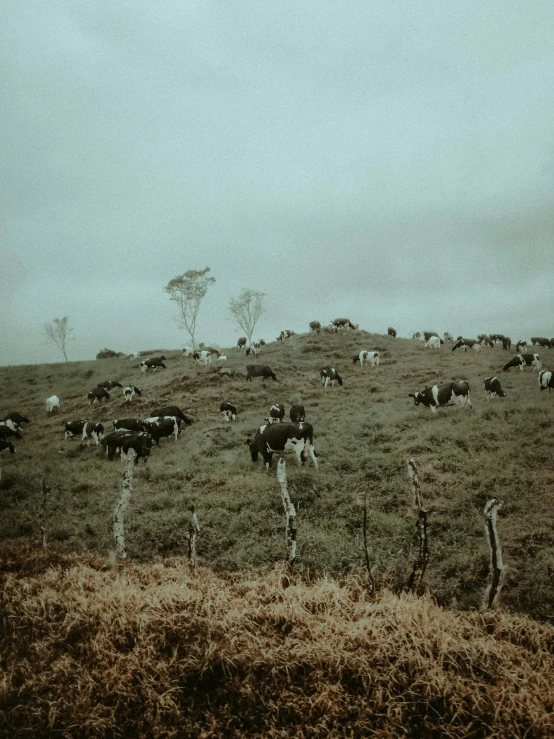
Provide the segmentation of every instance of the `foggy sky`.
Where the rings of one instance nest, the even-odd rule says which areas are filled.
[[[272,340],[283,327],[305,332],[308,322],[346,315],[370,331],[384,332],[392,324],[402,336],[429,329],[472,337],[481,332],[503,332],[516,341],[532,334],[554,336],[554,6],[551,1],[446,3],[427,0],[324,2],[189,1],[6,0],[0,5],[1,165],[0,364],[60,361],[61,353],[43,342],[42,323],[68,314],[77,339],[69,347],[70,359],[90,359],[103,347],[126,352],[189,344],[163,287],[177,274],[209,265],[216,280],[200,309],[198,339],[230,346],[241,333],[225,314],[229,299],[246,286],[267,292],[267,310],[254,334]]]

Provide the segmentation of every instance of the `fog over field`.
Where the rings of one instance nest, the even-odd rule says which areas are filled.
[[[267,293],[267,311],[255,333],[272,340],[283,327],[306,332],[308,322],[347,315],[371,332],[383,332],[392,324],[403,337],[427,329],[457,333],[504,332],[516,341],[534,334],[554,337],[554,156],[554,5],[546,0],[525,3],[472,1],[456,4],[428,1],[279,2],[129,2],[91,3],[87,0],[49,0],[43,4],[5,0],[0,6],[2,116],[0,322],[0,365],[58,361],[61,353],[43,342],[42,323],[68,314],[77,339],[69,347],[70,359],[90,359],[104,346],[120,351],[182,346],[189,340],[175,323],[176,309],[162,289],[177,274],[209,265],[216,280],[200,309],[198,340],[229,346],[241,334],[225,316],[229,298],[247,286]]]

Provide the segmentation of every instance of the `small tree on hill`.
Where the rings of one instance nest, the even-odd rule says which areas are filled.
[[[48,339],[58,347],[63,354],[65,361],[68,361],[66,350],[67,342],[75,339],[72,335],[73,329],[68,325],[69,318],[66,316],[62,318],[54,318],[52,322],[43,324],[43,329]]]
[[[264,310],[263,303],[266,294],[249,289],[245,289],[236,297],[231,299],[229,304],[228,309],[237,325],[244,331],[250,344],[255,327],[260,317]]]
[[[181,328],[185,328],[191,338],[193,348],[196,348],[195,337],[197,316],[201,301],[205,296],[211,284],[215,283],[215,278],[207,275],[211,268],[207,267],[203,270],[190,270],[173,278],[164,289],[171,299],[178,304],[180,312],[179,320]]]

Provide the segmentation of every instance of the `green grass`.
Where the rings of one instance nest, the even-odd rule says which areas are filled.
[[[431,557],[425,582],[437,602],[467,608],[480,606],[488,569],[488,552],[481,509],[492,495],[503,501],[498,524],[507,569],[501,599],[506,606],[541,618],[554,617],[553,394],[539,392],[535,371],[501,373],[508,354],[498,348],[460,354],[445,346],[439,352],[424,349],[423,343],[357,331],[344,334],[298,335],[286,341],[269,344],[258,361],[271,365],[280,382],[245,382],[245,365],[254,361],[235,349],[224,350],[236,377],[219,377],[216,367],[201,368],[178,353],[166,353],[168,369],[145,377],[138,370],[138,362],[120,359],[50,365],[0,368],[0,380],[5,391],[2,413],[17,409],[32,419],[13,455],[3,452],[0,488],[0,537],[39,537],[38,517],[43,477],[51,487],[48,509],[48,538],[73,550],[105,554],[113,548],[111,525],[113,507],[121,489],[122,464],[108,462],[99,450],[63,440],[63,422],[83,418],[103,422],[109,431],[113,418],[131,416],[143,418],[159,404],[175,404],[195,418],[193,426],[185,428],[178,442],[164,439],[146,464],[136,466],[133,502],[126,513],[126,543],[129,556],[137,561],[185,553],[190,504],[196,504],[201,530],[197,548],[204,563],[216,570],[262,569],[284,558],[283,513],[275,471],[265,474],[262,463],[252,464],[245,441],[265,419],[272,403],[302,402],[314,427],[321,468],[299,468],[293,459],[286,465],[290,494],[298,509],[299,567],[339,575],[362,566],[362,498],[368,496],[370,541],[377,583],[403,587],[415,558],[415,515],[406,473],[406,458],[414,456],[419,467],[424,504],[433,511],[429,518]],[[433,415],[428,408],[414,406],[408,394],[432,383],[467,378],[474,411],[448,407]],[[117,388],[106,406],[89,409],[86,394],[95,384],[107,378],[132,383],[143,389],[143,398],[125,405]],[[318,369],[331,363],[346,378],[343,388],[322,389]],[[488,403],[483,390],[483,377],[498,373],[508,396]],[[362,348],[382,351],[382,365],[374,369],[352,365],[352,357]],[[224,425],[217,411],[222,400],[234,402],[239,412],[237,424]],[[44,400],[55,392],[63,403],[59,415],[47,417]],[[552,363],[547,349],[541,350],[544,367]]]

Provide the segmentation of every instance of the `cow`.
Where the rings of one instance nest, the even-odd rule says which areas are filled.
[[[60,405],[60,399],[55,395],[51,395],[46,401],[46,409],[49,415],[55,412],[59,411]]]
[[[525,353],[523,354],[516,354],[511,361],[504,365],[503,371],[508,371],[512,367],[519,367],[521,372],[525,366],[532,366],[536,372],[542,368],[539,354]]]
[[[283,454],[291,449],[295,453],[300,464],[304,464],[308,453],[317,469],[318,465],[317,455],[313,445],[313,427],[308,423],[300,423],[264,425],[259,427],[253,440],[248,439],[246,443],[250,446],[252,462],[256,462],[260,453],[265,463],[266,470],[270,468],[272,458],[274,453]]]
[[[175,417],[160,416],[158,417],[151,417],[145,420],[145,431],[150,434],[158,447],[160,439],[173,435],[176,442],[180,432],[180,425]]]
[[[448,332],[444,332],[443,337],[445,342],[449,342],[453,341],[453,335]]]
[[[282,330],[276,340],[281,341],[282,341],[296,334],[295,333],[295,332],[291,330]]]
[[[23,423],[29,423],[29,419],[17,412],[11,412],[5,416],[2,420],[9,426],[9,422],[18,427]]]
[[[241,337],[238,339],[237,346],[240,350],[241,349],[246,347],[247,343],[247,337]]]
[[[305,421],[305,410],[303,405],[299,404],[292,404],[289,415],[292,423],[300,423]]]
[[[100,387],[96,387],[88,393],[87,397],[88,397],[90,407],[97,401],[100,405],[103,398],[104,399],[109,400],[110,396],[110,391],[104,389]]]
[[[516,353],[520,353],[526,349],[527,348],[527,344],[526,340],[519,340],[516,345]]]
[[[192,419],[181,411],[177,406],[168,406],[152,411],[150,414],[151,417],[157,417],[161,416],[170,417],[175,417],[178,422],[182,422],[188,425],[192,425]]]
[[[493,398],[498,397],[505,397],[506,393],[502,390],[500,382],[497,376],[487,377],[484,380],[484,385],[486,394],[489,401]]]
[[[380,356],[378,351],[373,351],[362,350],[358,354],[354,355],[353,359],[353,363],[359,362],[362,367],[364,362],[368,362],[374,367],[380,364]]]
[[[538,345],[548,348],[551,347],[551,342],[548,338],[542,337],[531,337],[531,342],[533,346]]]
[[[96,446],[98,445],[104,434],[104,426],[100,423],[85,422],[82,433],[82,442],[86,441],[88,447],[90,445],[90,441],[93,440]]]
[[[190,356],[194,353],[194,349],[191,347],[187,346],[182,349],[182,351],[184,356],[186,357]]]
[[[319,334],[321,330],[321,323],[318,321],[311,321],[309,324],[310,332],[316,332]]]
[[[255,356],[259,356],[260,354],[260,346],[261,346],[259,342],[254,342],[247,348],[245,352],[247,356],[251,354]]]
[[[20,430],[20,426],[16,423],[10,419],[6,420],[4,420],[0,421],[0,426],[4,426],[9,428],[14,431],[18,431]]]
[[[421,336],[421,333],[419,332],[414,332],[412,338],[412,339],[419,340],[420,340]]]
[[[115,431],[124,430],[130,432],[143,432],[147,429],[143,420],[137,419],[125,418],[127,419],[117,419],[113,420],[113,427]]]
[[[116,451],[126,451],[133,446],[138,456],[143,456],[145,460],[149,456],[152,440],[149,434],[133,432],[123,430],[112,432],[104,437],[100,442],[106,449],[107,456],[109,461],[113,461]],[[138,440],[138,445],[138,452],[134,445]]]
[[[425,342],[424,346],[427,348],[436,349],[440,349],[441,345],[441,341],[439,337],[437,336],[430,336]]]
[[[510,337],[504,336],[501,340],[503,350],[507,351],[511,349],[512,342]]]
[[[102,388],[109,392],[115,387],[122,387],[121,383],[111,380],[107,380],[100,383],[98,383],[97,387]]]
[[[123,439],[121,446],[121,456],[122,460],[128,457],[128,452],[132,449],[135,451],[136,455],[134,462],[137,463],[141,456],[144,460],[145,465],[151,452],[152,442],[152,437],[147,433],[139,432],[139,433],[128,436]]]
[[[210,354],[215,355],[216,359],[218,357],[220,353],[219,349],[209,346],[203,346],[201,350],[207,352]]]
[[[440,339],[438,333],[434,332],[428,332],[428,331],[423,333],[424,341],[426,342],[432,337],[436,337]],[[460,338],[462,337],[457,337]]]
[[[141,361],[139,365],[141,372],[145,373],[148,369],[152,369],[154,371],[160,368],[167,368],[163,361],[167,361],[164,355],[157,357],[151,358]]]
[[[391,327],[388,327],[387,332],[388,335],[392,337],[396,338],[397,334],[397,330]]]
[[[130,403],[136,395],[140,397],[142,394],[140,388],[133,385],[127,385],[123,390],[123,395],[125,402]]]
[[[222,416],[224,421],[228,423],[232,421],[236,421],[237,417],[237,409],[231,402],[226,401],[221,403],[220,408],[220,412]]]
[[[219,354],[218,358],[217,356],[217,361],[219,362],[223,362],[227,361],[227,356],[223,354]]]
[[[11,453],[15,453],[15,448],[13,444],[13,443],[0,439],[0,453],[8,448]]]
[[[554,373],[548,370],[544,370],[539,373],[538,381],[541,392],[546,389],[550,390],[550,389],[554,388]]]
[[[78,436],[82,438],[83,430],[88,420],[80,420],[78,421],[69,421],[65,422],[65,427],[64,440],[68,440],[73,438],[74,436]]]
[[[352,329],[357,330],[360,324],[355,324],[351,322],[349,318],[336,318],[331,321],[329,325],[336,333],[340,329]]]
[[[211,363],[212,357],[212,352],[206,350],[202,350],[202,351],[193,353],[193,357],[197,363],[201,363],[205,366]]]
[[[436,412],[437,407],[441,406],[454,405],[473,408],[469,396],[469,383],[465,381],[457,381],[439,385],[427,386],[423,391],[409,394],[409,397],[413,397],[415,405],[423,404],[426,407],[430,407],[432,412]]]
[[[341,387],[343,384],[343,379],[338,373],[336,369],[331,367],[327,367],[320,370],[320,375],[322,383],[322,386],[326,388],[330,385],[332,388],[336,380]]]
[[[267,379],[271,377],[274,381],[277,381],[277,378],[275,374],[268,365],[247,365],[246,368],[247,371],[246,380],[251,382],[253,377],[262,377],[264,382]]]
[[[491,334],[490,337],[491,344],[494,346],[498,343],[503,343],[503,341],[506,337],[502,334]]]
[[[452,351],[457,350],[455,349],[459,348],[464,351],[471,349],[475,350],[476,352],[480,351],[481,345],[477,340],[461,338],[453,345]]]
[[[281,423],[285,415],[285,408],[283,404],[277,404],[272,404],[269,414],[269,418],[265,419],[267,423],[272,424],[277,423]]]
[[[6,425],[0,425],[0,439],[5,440],[9,437],[13,436],[17,439],[20,440],[22,437],[19,429],[14,429]]]
[[[477,341],[482,345],[486,345],[492,347],[493,345],[490,335],[483,334],[479,334],[477,337]]]

